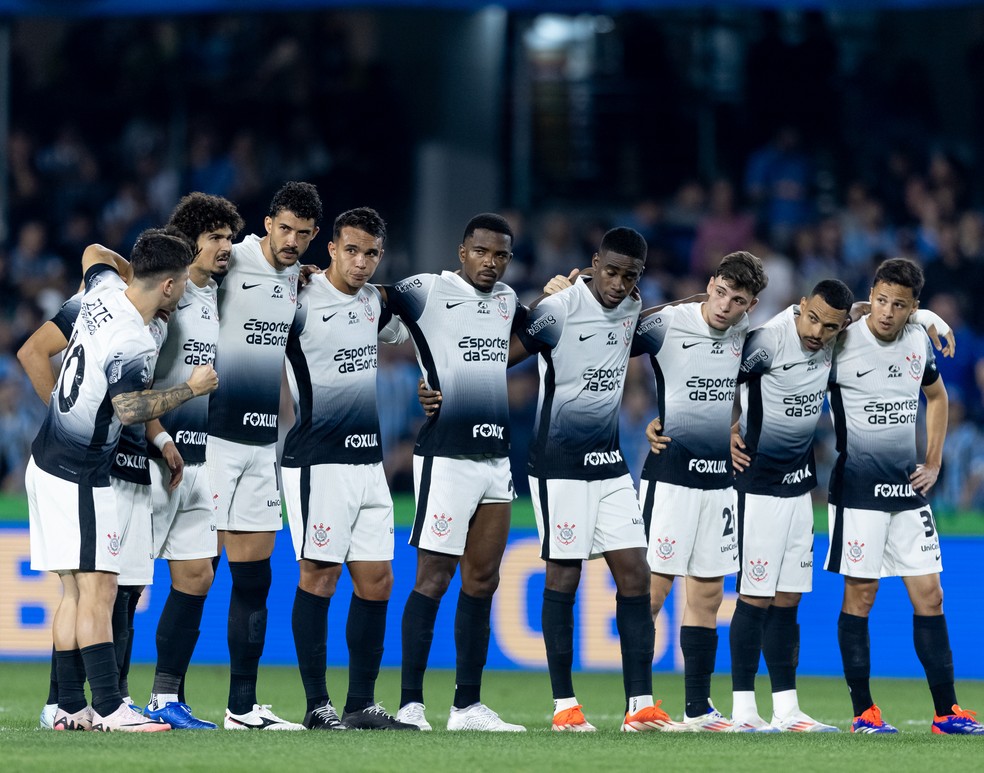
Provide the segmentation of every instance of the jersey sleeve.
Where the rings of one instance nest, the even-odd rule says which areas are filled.
[[[559,294],[544,299],[534,308],[529,311],[523,327],[516,331],[517,336],[526,350],[531,353],[537,353],[549,350],[556,346],[562,335],[567,316],[567,308]]]
[[[405,321],[414,322],[422,315],[426,304],[426,300],[433,283],[434,275],[421,274],[410,277],[403,281],[393,285],[383,285],[387,297],[386,308],[390,313],[402,317]]]
[[[86,293],[108,281],[111,277],[115,277],[123,288],[126,286],[115,267],[109,265],[104,263],[98,263],[88,268],[83,278]]]
[[[923,370],[921,385],[923,388],[930,386],[939,380],[940,376],[933,347],[928,335],[924,332],[925,343],[926,345],[925,366]]]
[[[64,302],[57,313],[50,320],[59,330],[64,336],[66,340],[70,339],[74,325],[79,315],[81,308],[81,295],[75,295]]]
[[[630,356],[648,355],[655,356],[661,349],[667,332],[671,325],[676,308],[671,306],[639,318],[633,338]]]
[[[111,398],[118,395],[147,389],[152,377],[152,364],[153,352],[142,351],[136,352],[128,353],[120,352],[107,362],[105,371],[108,384],[108,391]]]
[[[512,327],[510,333],[519,336],[526,326],[530,315],[530,309],[517,301]]]
[[[779,345],[778,335],[773,327],[755,329],[748,335],[743,350],[741,363],[738,376],[738,384],[744,383],[759,377],[773,365]]]
[[[400,344],[409,339],[409,332],[399,317],[383,312],[380,316],[380,325],[378,334],[378,338],[381,343],[396,345]]]

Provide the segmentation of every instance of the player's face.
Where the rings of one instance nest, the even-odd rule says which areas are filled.
[[[706,323],[712,328],[718,330],[725,330],[737,322],[743,314],[750,311],[757,303],[757,298],[753,298],[747,290],[734,288],[729,281],[719,277],[712,277],[709,282],[706,291],[709,296],[708,300],[701,306],[702,315]]]
[[[353,295],[371,279],[383,255],[383,240],[354,227],[344,225],[337,242],[333,241],[327,244],[331,262],[325,274],[334,287],[344,293]]]
[[[275,269],[280,270],[293,266],[306,251],[319,230],[313,219],[302,219],[288,211],[282,210],[274,217],[266,216],[265,225],[269,240],[267,259]]]
[[[913,295],[911,288],[879,281],[871,290],[870,297],[871,311],[867,321],[868,327],[877,338],[884,341],[894,340],[907,322],[910,315],[918,306],[918,301]]]
[[[477,229],[459,247],[459,257],[462,263],[461,276],[465,281],[483,292],[490,292],[496,283],[503,275],[512,257],[511,249],[512,239],[507,235],[484,229]]]
[[[197,253],[193,265],[193,269],[197,268],[209,275],[224,275],[228,270],[232,244],[232,230],[227,226],[220,226],[214,230],[200,234],[197,240]]]
[[[838,310],[829,306],[820,295],[816,295],[808,299],[802,298],[800,302],[800,312],[795,321],[796,329],[802,345],[807,350],[813,352],[819,351],[843,329],[847,321],[848,314],[847,310]]]
[[[642,274],[644,265],[641,260],[617,253],[607,251],[594,254],[592,262],[593,275],[590,287],[594,296],[605,308],[615,308],[634,290]]]

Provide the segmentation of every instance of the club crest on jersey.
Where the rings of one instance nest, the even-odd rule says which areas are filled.
[[[288,294],[289,298],[292,303],[296,303],[297,295],[297,275],[290,275],[288,278]]]
[[[119,555],[121,547],[121,541],[115,532],[114,533],[106,535],[108,540],[107,547],[110,554],[115,557]]]
[[[433,517],[433,522],[431,525],[431,530],[434,535],[441,538],[445,537],[450,533],[451,523],[453,518],[442,513],[440,515],[434,514]]]
[[[562,524],[558,524],[556,527],[558,531],[556,535],[559,542],[564,545],[571,545],[576,539],[576,535],[574,531],[576,524],[569,524],[567,521]]]
[[[332,527],[326,527],[323,523],[319,523],[312,525],[312,540],[317,547],[322,548],[330,542],[328,534]]]
[[[508,321],[510,316],[509,309],[509,305],[506,296],[502,295],[493,296],[497,302],[497,310],[502,319]]]
[[[655,552],[658,558],[662,560],[669,560],[675,556],[675,550],[674,546],[676,541],[668,537],[663,538],[656,538],[656,545]]]
[[[848,542],[846,546],[846,554],[848,559],[854,563],[860,562],[864,557],[864,551],[865,543],[863,543],[858,540],[854,540],[853,542]]]
[[[622,321],[623,329],[623,342],[625,346],[629,346],[631,342],[634,327],[632,318],[629,318]]]
[[[740,357],[743,349],[742,342],[742,338],[738,333],[731,335],[731,352],[733,356]]]
[[[768,576],[768,569],[767,571],[768,561],[763,562],[761,559],[749,560],[749,566],[747,573],[754,582],[763,582]]]
[[[375,321],[375,315],[370,301],[368,297],[362,296],[360,299],[363,305],[363,310],[366,318],[370,323]]]
[[[922,356],[915,353],[913,353],[905,357],[909,364],[909,373],[914,380],[919,380],[922,376],[923,371]]]

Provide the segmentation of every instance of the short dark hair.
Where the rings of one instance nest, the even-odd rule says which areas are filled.
[[[197,250],[197,241],[200,236],[226,226],[231,229],[233,239],[242,229],[245,223],[233,203],[225,198],[200,192],[193,192],[182,197],[171,214],[168,225],[178,229],[194,243]]]
[[[845,283],[836,279],[826,279],[818,282],[811,292],[811,297],[819,296],[830,307],[837,310],[850,310],[854,302],[854,294]]]
[[[482,213],[473,217],[468,223],[465,228],[462,239],[462,243],[474,234],[475,230],[483,229],[508,236],[512,242],[514,238],[514,234],[507,220],[499,214],[493,213]]]
[[[138,237],[131,252],[130,260],[135,280],[152,280],[161,275],[178,273],[193,263],[194,255],[187,239],[158,228],[144,230]]]
[[[336,242],[340,239],[342,229],[346,227],[355,228],[364,232],[375,238],[380,238],[384,243],[387,235],[385,222],[376,210],[368,207],[358,207],[339,214],[334,221],[332,240]]]
[[[600,252],[612,252],[645,262],[647,257],[648,247],[646,240],[640,233],[631,228],[625,227],[616,227],[606,232],[601,241]]]
[[[918,299],[924,284],[924,273],[920,266],[911,260],[904,258],[893,258],[884,261],[877,267],[872,284],[872,288],[880,282],[897,285],[911,289],[914,298]]]
[[[274,218],[283,211],[289,211],[301,220],[313,220],[316,226],[321,220],[323,215],[321,199],[315,186],[309,183],[292,181],[285,184],[274,194],[270,204],[269,217]]]
[[[739,251],[728,254],[724,257],[715,271],[714,276],[725,280],[731,283],[735,289],[745,290],[751,293],[754,299],[767,286],[768,280],[761,259],[746,251]]]

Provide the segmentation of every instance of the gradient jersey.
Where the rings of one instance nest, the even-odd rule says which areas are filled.
[[[168,322],[168,336],[159,356],[154,375],[155,389],[168,389],[186,382],[197,365],[214,363],[219,333],[219,320],[217,306],[217,285],[211,280],[202,288],[189,281],[183,296]],[[159,418],[164,427],[173,438],[176,446],[186,464],[204,464],[209,402],[206,397],[194,397]],[[150,446],[150,454],[158,459],[162,456],[155,446]]]
[[[654,370],[658,397],[658,414],[662,422],[662,434],[673,440],[660,454],[648,454],[642,478],[703,490],[726,488],[732,484],[730,453],[730,431],[732,410],[743,346],[748,329],[747,314],[723,332],[712,328],[701,317],[701,303],[689,303],[665,308],[640,320],[636,333],[633,353],[648,354]]]
[[[65,480],[95,487],[108,486],[122,426],[112,406],[112,396],[150,388],[158,345],[136,308],[123,292],[126,286],[112,268],[103,280],[91,281],[104,269],[95,266],[86,273],[86,286],[92,288],[79,298],[77,316],[44,421],[31,449],[35,462],[45,472]],[[147,472],[145,451],[143,451],[143,472]],[[136,469],[124,465],[122,473]]]
[[[506,379],[509,343],[512,333],[522,327],[527,312],[518,302],[514,290],[502,283],[496,283],[490,293],[484,293],[466,282],[456,273],[446,271],[439,274],[419,274],[386,288],[388,306],[407,326],[414,344],[419,365],[429,388],[441,391],[443,399],[440,410],[426,420],[417,438],[415,453],[422,456],[487,455],[501,457],[508,455],[510,434]]]
[[[260,246],[260,237],[251,234],[244,241],[233,246],[231,267],[218,289],[218,308],[221,321],[214,365],[219,377],[219,388],[211,394],[208,407],[208,431],[211,435],[236,442],[271,444],[277,442],[281,384],[285,350],[296,307],[299,267],[295,265],[278,272],[266,261]]]
[[[832,362],[833,341],[815,353],[804,349],[796,329],[796,320],[800,312],[798,306],[791,306],[748,335],[738,378],[743,409],[739,428],[752,464],[744,471],[735,475],[735,487],[739,492],[778,497],[795,497],[813,489],[817,483],[813,444],[816,425],[822,410]]]
[[[619,445],[619,413],[632,341],[641,305],[640,301],[628,297],[616,308],[606,309],[593,295],[587,282],[580,278],[572,288],[543,299],[530,313],[520,337],[528,351],[539,352],[539,396],[528,466],[529,474],[539,479],[556,478],[582,480],[599,480],[619,477],[629,472]]]
[[[335,289],[324,274],[316,274],[300,293],[294,320],[287,343],[288,379],[294,403],[296,420],[285,440],[282,463],[286,468],[325,464],[369,464],[382,462],[376,392],[378,342],[399,343],[407,338],[406,331],[388,311],[382,311],[379,290],[371,285],[364,286],[353,296]]]
[[[924,506],[927,500],[910,486],[909,478],[916,468],[916,422],[921,388],[935,383],[939,376],[930,340],[924,329],[908,323],[893,342],[882,342],[869,330],[866,317],[847,328],[835,350],[835,361],[830,373],[829,396],[838,453],[829,488],[830,504],[851,508],[895,512]]]

